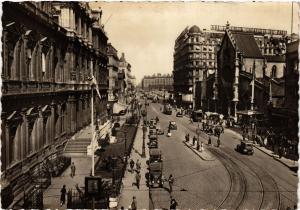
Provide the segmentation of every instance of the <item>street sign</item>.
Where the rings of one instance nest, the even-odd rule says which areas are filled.
[[[196,129],[196,134],[199,135],[201,134],[201,129],[199,128]]]

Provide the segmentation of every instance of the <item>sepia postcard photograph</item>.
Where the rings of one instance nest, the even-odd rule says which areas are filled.
[[[298,186],[299,60],[299,2],[285,1],[262,2],[184,1],[6,1],[1,3],[1,171],[1,209],[57,209],[168,210],[290,210],[300,209],[297,196]]]

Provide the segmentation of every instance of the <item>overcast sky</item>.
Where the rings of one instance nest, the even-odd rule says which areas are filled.
[[[93,2],[89,4],[92,8],[97,7],[101,7],[103,11],[102,22],[105,26],[104,28],[108,35],[109,41],[118,51],[119,56],[124,51],[126,60],[131,64],[133,73],[137,79],[138,84],[144,75],[151,75],[155,73],[172,73],[174,44],[177,37],[186,26],[198,25],[202,31],[203,28],[210,29],[210,25],[225,25],[227,21],[233,26],[255,27],[260,28],[287,30],[290,35],[291,29],[292,3],[279,3],[263,2],[259,3],[245,2],[243,3],[185,2]],[[298,14],[298,5],[294,2],[294,17],[293,32],[298,34],[298,25],[299,21]]]

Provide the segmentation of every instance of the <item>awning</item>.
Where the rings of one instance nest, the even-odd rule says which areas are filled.
[[[123,111],[127,110],[128,106],[124,104],[122,104],[118,102],[119,103],[114,103],[113,106],[113,114],[118,114],[122,111],[125,110]]]

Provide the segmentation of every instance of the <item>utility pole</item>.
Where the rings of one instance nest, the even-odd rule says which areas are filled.
[[[256,69],[255,63],[255,59],[253,63],[252,79],[252,87],[251,102],[251,109],[253,112],[254,108],[254,100],[255,86],[255,67]]]

